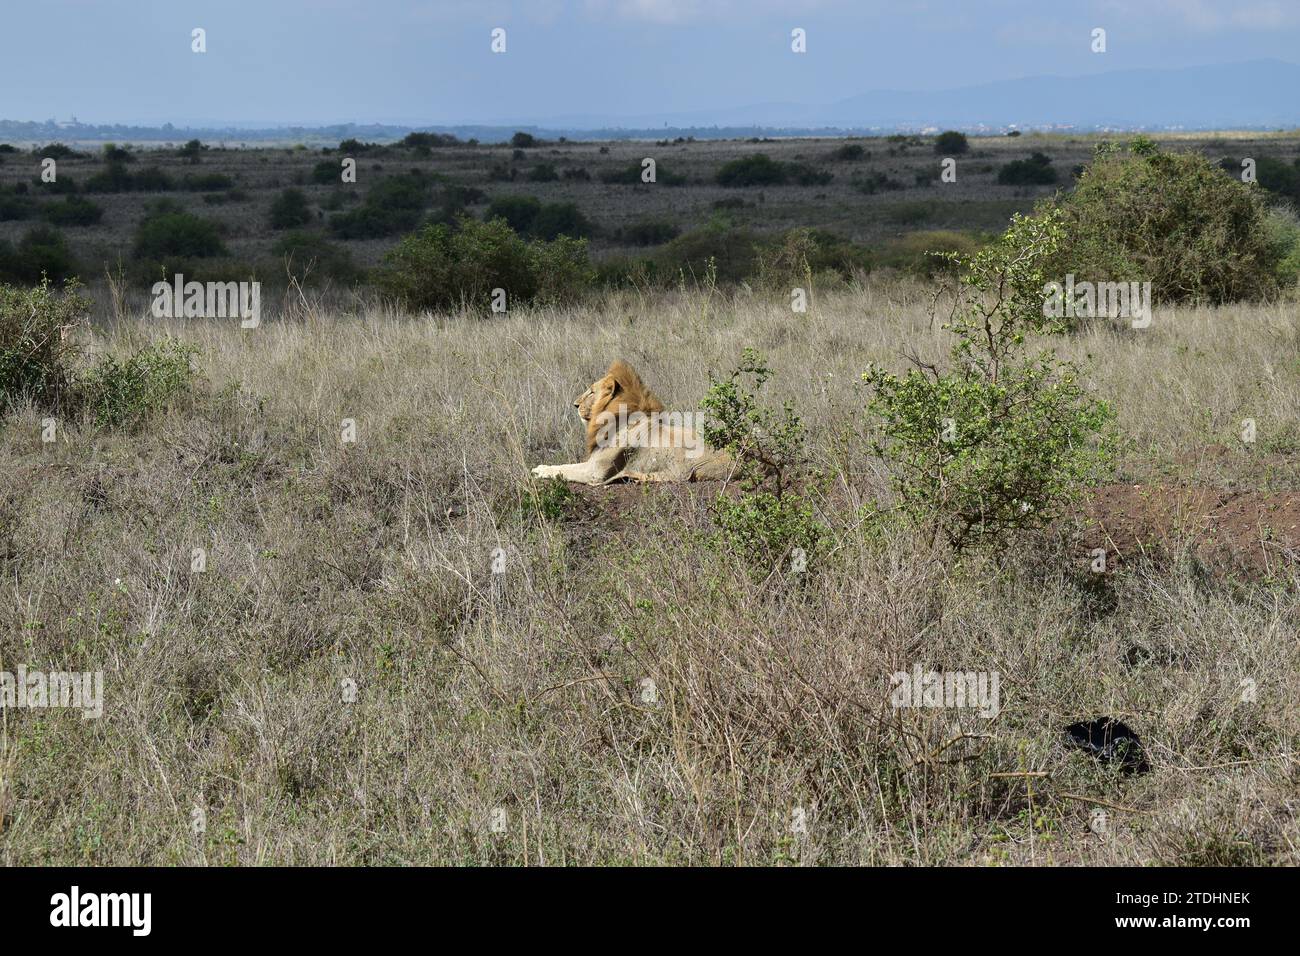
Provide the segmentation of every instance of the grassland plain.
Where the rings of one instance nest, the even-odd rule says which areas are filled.
[[[1294,864],[1300,861],[1296,792],[1300,705],[1300,607],[1293,528],[1259,528],[1266,566],[1244,570],[1197,549],[1198,524],[1171,516],[1158,543],[1136,540],[1117,571],[1090,571],[1087,508],[999,553],[949,563],[892,516],[887,484],[866,443],[860,375],[870,361],[902,367],[905,346],[927,360],[944,353],[927,286],[884,276],[817,295],[808,314],[792,314],[785,297],[702,289],[607,293],[565,309],[519,309],[499,317],[399,315],[360,296],[348,307],[299,298],[254,330],[215,320],[160,321],[98,305],[87,347],[119,352],[169,333],[197,346],[203,386],[134,429],[107,431],[68,420],[53,443],[41,442],[41,410],[20,408],[0,422],[0,666],[105,671],[103,719],[57,710],[0,710],[0,863]],[[578,454],[582,432],[569,402],[617,356],[632,362],[672,408],[691,408],[748,345],[769,356],[775,398],[790,397],[810,429],[809,464],[830,477],[816,501],[832,545],[806,573],[756,580],[733,559],[708,548],[710,485],[576,490],[530,481],[529,467]],[[1089,384],[1114,404],[1124,443],[1115,488],[1183,487],[1284,497],[1300,484],[1300,315],[1285,299],[1274,304],[1156,310],[1150,329],[1093,328],[1052,342],[1064,356],[1089,363]],[[889,674],[914,668],[1001,674],[999,714],[890,707]],[[1144,738],[1152,772],[1127,777],[1061,745],[1064,725],[1104,713],[1122,718]],[[1258,422],[1253,445],[1238,438],[1245,418]],[[206,549],[206,571],[191,573],[193,548]],[[356,421],[356,443],[340,442],[343,420]]]

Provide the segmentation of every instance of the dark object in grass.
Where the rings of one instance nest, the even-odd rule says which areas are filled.
[[[1065,731],[1068,745],[1087,751],[1104,763],[1117,763],[1124,774],[1145,773],[1150,770],[1140,740],[1135,732],[1122,722],[1109,717],[1103,717],[1070,725]]]

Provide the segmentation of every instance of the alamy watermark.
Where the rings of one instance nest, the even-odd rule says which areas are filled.
[[[171,283],[160,281],[153,285],[151,291],[153,298],[151,313],[154,318],[240,318],[242,328],[257,328],[260,323],[260,282],[185,282],[183,274],[177,273]]]
[[[0,671],[0,708],[68,708],[81,710],[83,719],[100,718],[103,713],[103,672],[72,672],[60,671],[46,672],[31,670],[20,664],[16,672]]]
[[[981,717],[988,719],[996,717],[1000,709],[1000,672],[948,672],[926,671],[917,663],[911,672],[896,672],[890,676],[892,706],[896,708],[964,708],[978,709]]]
[[[1051,280],[1043,288],[1044,299],[1043,316],[1049,318],[1129,318],[1134,329],[1148,328],[1151,323],[1151,282],[1075,282],[1075,276],[1071,273],[1065,277],[1065,284]]]

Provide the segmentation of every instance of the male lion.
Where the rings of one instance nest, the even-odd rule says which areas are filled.
[[[586,460],[578,463],[534,467],[532,475],[538,478],[560,477],[567,481],[594,485],[619,481],[664,482],[728,479],[732,474],[734,464],[726,453],[707,448],[689,413],[664,412],[662,402],[645,386],[631,365],[616,359],[605,374],[572,402],[586,425]]]

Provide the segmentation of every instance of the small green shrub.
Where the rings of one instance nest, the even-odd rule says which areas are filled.
[[[805,428],[788,400],[779,410],[760,404],[758,394],[772,374],[762,356],[747,347],[738,366],[724,379],[714,380],[699,407],[709,416],[702,430],[707,445],[728,452],[734,462],[741,493],[736,496],[721,493],[710,508],[717,532],[712,541],[714,548],[740,557],[753,577],[761,581],[783,565],[798,572],[810,570],[825,529],[816,521],[811,500],[796,489],[804,461]]]
[[[841,146],[831,152],[828,158],[833,161],[842,162],[861,160],[870,157],[870,153],[868,153],[862,145],[854,143],[848,143]]]
[[[949,156],[963,154],[969,151],[969,143],[966,135],[958,131],[946,131],[939,134],[935,139],[934,150],[936,154]]]
[[[1040,152],[1035,152],[1028,158],[1009,162],[998,171],[997,182],[1001,185],[1054,185],[1058,179],[1057,171],[1052,167],[1050,157]]]
[[[1095,478],[1110,459],[1105,432],[1112,415],[1108,406],[1086,394],[1077,368],[1046,349],[1032,354],[1024,344],[1032,336],[1061,330],[1043,314],[1044,270],[1062,237],[1060,214],[1036,218],[1014,216],[1011,227],[996,242],[968,259],[958,259],[964,271],[952,320],[943,327],[956,335],[947,372],[917,360],[904,376],[873,368],[862,377],[874,391],[869,407],[879,426],[875,448],[886,462],[903,511],[957,551],[976,544],[1001,544],[1009,532],[1048,524],[1089,478]]]
[[[663,165],[657,163],[655,167],[655,179],[653,184],[643,181],[644,168],[640,162],[612,170],[606,170],[600,173],[599,178],[602,183],[613,185],[655,185],[678,186],[683,185],[688,181],[684,175],[675,173]]]
[[[174,398],[191,390],[195,375],[191,360],[197,349],[172,339],[165,339],[141,348],[124,360],[106,354],[76,379],[77,400],[98,427],[118,427],[132,425],[165,406]]]
[[[547,163],[540,163],[533,166],[528,175],[529,182],[551,182],[558,181],[560,176],[553,164]]]
[[[670,222],[654,219],[645,219],[621,228],[617,234],[620,241],[627,244],[639,246],[659,245],[670,241],[680,235],[681,231],[680,227]]]
[[[58,201],[47,204],[41,209],[45,219],[52,224],[62,226],[90,226],[101,222],[104,209],[90,200],[79,196],[70,196]]]
[[[290,229],[307,224],[313,219],[306,195],[300,189],[289,188],[282,191],[270,205],[269,218],[271,229]]]
[[[169,205],[158,207],[139,224],[134,247],[135,256],[142,259],[160,260],[170,257],[208,257],[224,255],[226,251],[220,236],[218,224]]]
[[[89,318],[90,304],[72,283],[61,289],[53,288],[47,278],[34,287],[22,288],[0,284],[0,407],[7,409],[17,402],[28,400],[45,407],[57,407],[65,397],[73,380],[78,352],[72,332]]]
[[[63,282],[77,275],[78,265],[61,233],[49,226],[32,226],[15,247],[0,242],[0,282],[11,282],[29,284],[39,283],[46,277],[55,282]]]
[[[507,308],[522,303],[555,304],[574,300],[592,281],[585,241],[563,237],[552,242],[523,240],[502,218],[483,223],[464,216],[454,228],[443,224],[431,225],[403,238],[385,257],[385,264],[376,277],[381,289],[412,309],[443,310],[464,304],[477,310],[488,310],[494,288],[505,289]]]
[[[776,161],[761,153],[727,162],[718,171],[715,178],[717,184],[728,187],[745,187],[796,183],[800,185],[824,185],[833,179],[832,173],[817,170],[804,164]]]
[[[531,134],[517,130],[513,135],[510,142],[512,146],[518,149],[532,148],[541,145],[539,141]]]
[[[361,273],[347,249],[333,243],[319,233],[307,231],[293,231],[284,235],[273,247],[273,254],[286,261],[288,271],[301,282],[313,275],[324,276],[339,282],[350,283],[357,280]]]

